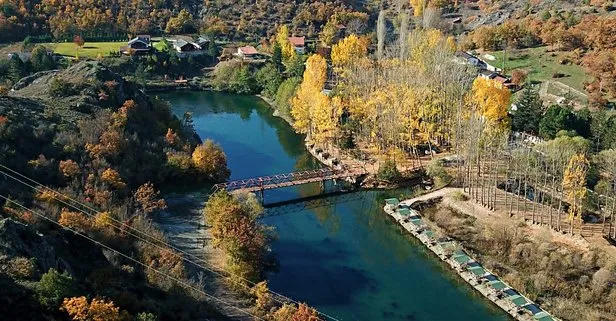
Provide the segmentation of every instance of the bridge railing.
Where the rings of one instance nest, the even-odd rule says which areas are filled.
[[[214,185],[211,192],[216,192],[219,190],[223,190],[232,191],[242,189],[249,189],[269,187],[286,183],[298,182],[316,179],[320,179],[325,180],[345,174],[352,175],[358,175],[365,174],[366,170],[362,167],[344,167],[341,169],[334,169],[326,167],[324,168],[280,174],[242,179]]]

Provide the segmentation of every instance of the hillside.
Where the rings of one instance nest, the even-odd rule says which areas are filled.
[[[181,120],[172,115],[166,103],[147,96],[133,83],[127,81],[98,62],[82,62],[64,70],[37,73],[18,82],[9,96],[0,96],[0,173],[16,176],[15,171],[62,193],[61,197],[49,191],[32,188],[6,175],[0,175],[0,194],[12,201],[0,200],[0,282],[12,290],[0,292],[0,315],[23,320],[66,320],[66,313],[60,310],[61,298],[84,296],[90,299],[100,297],[110,301],[118,316],[104,320],[119,320],[119,314],[135,316],[145,311],[162,320],[196,320],[209,317],[221,319],[211,306],[195,293],[176,289],[175,283],[144,266],[153,267],[182,281],[187,278],[182,259],[171,250],[143,239],[143,235],[160,240],[165,238],[150,222],[151,215],[166,206],[156,188],[166,183],[190,176],[192,182],[220,181],[227,177],[214,176],[192,160],[191,153],[197,148],[205,158],[212,153],[224,155],[214,165],[217,175],[228,175],[225,156],[217,145],[200,146],[189,116]],[[131,257],[133,261],[100,247],[58,226],[76,231]],[[140,239],[125,229],[142,232]],[[98,211],[83,211],[83,205]]]

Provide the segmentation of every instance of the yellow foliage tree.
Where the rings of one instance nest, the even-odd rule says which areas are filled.
[[[339,121],[344,109],[342,99],[337,96],[330,100],[324,95],[320,95],[320,100],[313,112],[314,132],[314,140],[318,142],[326,142],[336,137]]]
[[[415,18],[416,17],[422,16],[424,8],[426,6],[427,0],[410,0],[410,5],[412,6]]]
[[[108,168],[103,171],[103,172],[101,176],[101,180],[106,183],[118,190],[124,189],[126,187],[126,183],[123,182],[121,177],[119,173],[113,169],[109,168]]]
[[[488,125],[488,129],[499,128],[497,129],[502,129],[508,125],[508,118],[507,109],[510,105],[511,97],[511,92],[501,84],[494,80],[479,77],[474,80],[470,100],[471,109],[483,117]]]
[[[73,212],[68,210],[64,208],[62,209],[58,223],[64,226],[82,231],[90,230],[91,223],[87,217],[83,214],[78,212]]]
[[[332,63],[334,66],[342,69],[354,64],[359,60],[367,56],[368,40],[365,38],[361,38],[353,34],[340,41],[332,47],[331,55]]]
[[[296,52],[294,47],[289,40],[289,31],[287,25],[283,25],[278,28],[276,35],[276,41],[281,48],[283,61],[285,63],[292,60],[296,56]]]
[[[198,172],[205,176],[205,178],[211,181],[223,181],[227,179],[230,173],[227,167],[227,160],[226,155],[218,144],[216,144],[211,140],[206,140],[204,144],[196,147],[192,154],[192,160],[194,166]]]
[[[589,162],[584,154],[577,154],[572,156],[565,170],[562,183],[565,194],[570,205],[569,210],[569,222],[570,224],[569,228],[571,235],[573,232],[573,226],[576,219],[581,221],[583,208],[583,202],[587,195],[586,182],[586,178],[589,166]]]
[[[324,58],[316,54],[309,57],[306,64],[306,69],[303,76],[303,80],[295,96],[291,102],[291,115],[295,121],[294,126],[300,133],[312,134],[314,124],[313,119],[315,111],[323,108],[327,108],[328,102],[328,98],[322,91],[324,87],[327,75],[327,64]]]

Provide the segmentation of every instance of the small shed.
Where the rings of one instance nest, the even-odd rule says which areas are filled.
[[[435,236],[434,232],[430,230],[426,230],[424,233],[428,239],[433,240]]]
[[[512,295],[514,296],[510,296],[508,299],[517,306],[520,307],[525,305],[528,304],[528,301],[523,297],[519,295]]]
[[[483,276],[487,273],[486,272],[483,268],[484,267],[478,266],[468,267],[469,272],[470,272],[479,277]]]
[[[508,286],[499,280],[496,280],[488,282],[488,285],[492,288],[496,290],[503,290],[507,288],[508,288]]]
[[[393,207],[397,207],[399,204],[400,203],[398,199],[396,198],[390,198],[385,200],[387,206],[388,205]]]
[[[461,254],[459,255],[454,255],[453,260],[459,264],[461,265],[469,262],[472,261],[472,258],[465,254]]]

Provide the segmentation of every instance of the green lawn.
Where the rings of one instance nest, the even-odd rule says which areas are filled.
[[[111,52],[115,52],[119,51],[120,47],[127,45],[127,42],[86,42],[84,46],[80,48],[75,44],[71,42],[67,42],[63,43],[52,43],[44,44],[54,49],[55,53],[68,57],[95,58],[99,55],[106,56]]]
[[[559,63],[560,59],[567,53],[563,52],[546,52],[547,47],[534,48],[510,51],[507,51],[507,58],[505,62],[505,66],[506,72],[510,74],[511,70],[516,69],[523,69],[529,72],[528,79],[532,81],[559,81],[577,90],[584,92],[583,82],[589,79],[581,66],[570,64],[563,65]],[[503,51],[489,52],[497,59],[494,61],[485,60],[489,63],[497,67],[502,68],[503,64]],[[568,77],[556,78],[551,77],[556,73],[563,73]]]

